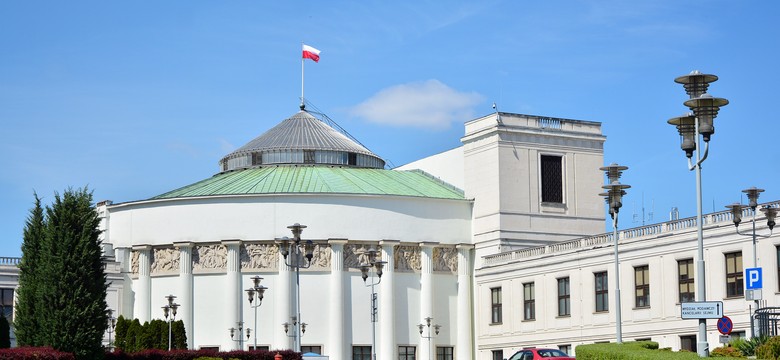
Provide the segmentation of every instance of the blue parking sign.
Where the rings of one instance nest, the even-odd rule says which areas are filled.
[[[745,271],[745,284],[747,290],[755,290],[762,289],[762,268],[747,268]]]

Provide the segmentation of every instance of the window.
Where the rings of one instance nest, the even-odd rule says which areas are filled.
[[[454,358],[454,348],[452,347],[443,346],[441,347],[437,347],[436,350],[436,360],[453,360]]]
[[[679,299],[679,303],[691,302],[695,301],[695,292],[693,259],[678,260],[678,277]]]
[[[353,346],[352,349],[352,360],[372,360],[371,351],[371,346]]]
[[[639,308],[646,307],[650,307],[649,300],[649,265],[635,267],[635,307]]]
[[[10,289],[4,288],[6,289],[0,289],[0,313],[10,322],[12,322],[14,299],[14,289]]]
[[[503,350],[492,350],[491,352],[492,356],[492,360],[503,360]]]
[[[219,351],[220,350],[219,346],[202,346],[198,349],[203,350]]]
[[[557,203],[563,203],[562,165],[562,157],[556,156],[542,155],[540,159],[541,165],[540,171],[541,173],[541,180],[542,202]]]
[[[778,291],[780,291],[780,246],[777,246],[776,249],[777,266],[778,282]]]
[[[355,153],[348,153],[348,165],[356,165],[357,163],[357,154]]]
[[[607,272],[602,272],[594,273],[595,285],[595,312],[604,312],[609,311],[608,292],[608,279]]]
[[[255,346],[253,345],[249,345],[248,348],[250,350],[255,350],[268,351],[270,350],[270,346],[266,345],[258,345],[255,349]]]
[[[746,339],[746,331],[734,331],[730,333],[732,339],[738,339],[736,338]]]
[[[308,353],[314,353],[320,355],[322,354],[322,347],[320,346],[308,346],[302,345],[301,348],[301,353],[305,354]]]
[[[502,322],[502,311],[501,288],[491,288],[491,323],[497,324]]]
[[[558,345],[559,350],[563,351],[565,353],[570,356],[571,356],[571,344],[568,344],[564,345]]]
[[[304,159],[304,163],[308,164],[315,163],[315,151],[313,150],[303,150]]]
[[[726,269],[726,293],[727,297],[735,297],[744,295],[743,281],[742,252],[725,253]]]
[[[399,346],[398,348],[399,360],[415,360],[416,356],[416,347],[412,346]]]
[[[524,293],[524,320],[535,320],[535,283],[523,283]]]
[[[570,316],[570,282],[568,277],[564,278],[557,279],[558,285],[558,316]]]
[[[697,352],[696,343],[696,335],[683,335],[685,336],[680,336],[681,345],[680,346],[680,350],[686,350],[692,352]]]

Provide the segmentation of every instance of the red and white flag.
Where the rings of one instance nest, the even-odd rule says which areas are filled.
[[[320,56],[319,57],[320,52],[321,51],[315,48],[304,44],[303,47],[303,51],[302,55],[303,59],[310,59],[318,63]]]

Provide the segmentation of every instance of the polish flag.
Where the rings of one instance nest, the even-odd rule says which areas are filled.
[[[302,55],[303,59],[310,59],[318,63],[320,56],[319,57],[320,52],[321,51],[315,48],[304,44],[303,47],[303,51]]]

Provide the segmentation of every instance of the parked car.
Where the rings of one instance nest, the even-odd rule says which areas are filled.
[[[560,350],[556,349],[540,348],[526,348],[518,351],[507,360],[571,360],[575,357],[571,357],[564,352]]]

